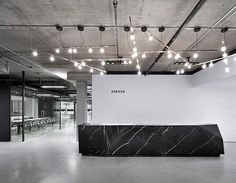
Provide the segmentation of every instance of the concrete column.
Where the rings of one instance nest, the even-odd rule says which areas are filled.
[[[76,118],[77,124],[86,123],[87,121],[87,82],[83,81],[77,81],[77,105],[76,110],[77,108]]]

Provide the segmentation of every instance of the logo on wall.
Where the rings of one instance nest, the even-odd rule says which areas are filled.
[[[125,93],[125,90],[111,90],[111,93],[114,94],[121,94]]]

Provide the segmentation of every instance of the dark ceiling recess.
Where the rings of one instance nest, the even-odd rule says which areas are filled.
[[[82,25],[78,25],[77,28],[79,31],[84,31],[84,26]]]
[[[124,30],[125,32],[129,32],[130,31],[130,27],[128,26],[124,26]]]
[[[165,31],[165,27],[160,27],[159,30],[159,32],[164,32]]]
[[[101,31],[105,31],[105,26],[101,25],[100,27],[99,25],[99,30]]]
[[[57,23],[56,28],[58,31],[62,31],[63,29],[63,27],[58,24]]]
[[[197,13],[206,1],[207,0],[199,0],[199,1],[188,16],[181,25],[175,33],[171,38],[164,48],[163,48],[162,52],[158,55],[154,61],[148,69],[144,74],[146,75],[149,74],[149,73],[154,66],[160,59],[168,48],[169,47],[172,45],[181,32],[188,24]]]
[[[202,29],[198,26],[194,28],[194,32],[198,32]]]
[[[147,30],[147,26],[142,26],[141,29],[142,32],[146,32]]]
[[[221,33],[224,33],[228,31],[228,27],[225,27],[221,29]]]

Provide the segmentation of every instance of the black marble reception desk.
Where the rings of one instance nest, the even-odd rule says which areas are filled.
[[[223,140],[218,127],[216,124],[208,125],[173,125],[169,126],[135,125],[98,125],[82,124],[78,126],[79,142],[79,151],[82,155],[101,156],[220,156],[220,154],[224,154]]]

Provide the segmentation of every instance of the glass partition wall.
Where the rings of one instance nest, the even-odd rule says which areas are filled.
[[[24,107],[24,128],[22,121],[22,87],[12,87],[11,90],[11,137],[12,141],[22,141],[22,130],[26,140],[32,138],[48,134],[54,132],[71,124],[73,124],[74,120],[74,102],[67,99],[63,99],[59,96],[54,94],[48,93],[46,91],[40,90],[34,88],[28,87],[25,88]]]

